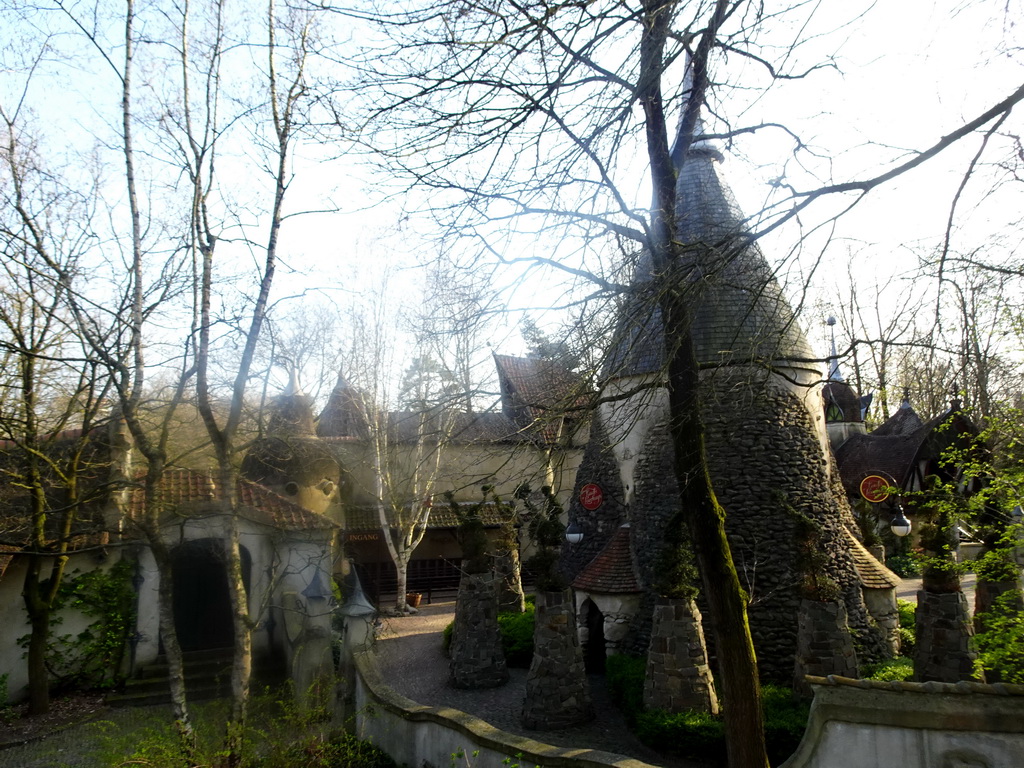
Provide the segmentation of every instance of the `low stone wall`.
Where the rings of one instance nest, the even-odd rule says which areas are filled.
[[[401,765],[423,768],[464,768],[507,768],[509,762],[558,768],[655,768],[648,763],[598,750],[556,747],[499,730],[473,716],[452,708],[421,705],[397,694],[385,684],[379,674],[372,651],[364,650],[353,654],[355,669],[355,719],[357,735],[381,747]],[[464,754],[464,758],[453,760],[453,754]]]
[[[1024,686],[1016,685],[968,683],[917,683],[865,681],[831,676],[827,678],[807,677],[815,695],[807,728],[799,749],[779,768],[872,768],[893,765],[903,768],[1020,768],[1024,754]]]

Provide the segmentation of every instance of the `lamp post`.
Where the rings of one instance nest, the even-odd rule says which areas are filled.
[[[911,532],[912,526],[910,520],[905,516],[904,511],[901,505],[896,505],[896,514],[891,523],[890,529],[894,535],[901,538],[906,536]]]

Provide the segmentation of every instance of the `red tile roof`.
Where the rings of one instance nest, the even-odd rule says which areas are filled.
[[[575,589],[588,592],[609,594],[638,593],[642,590],[635,575],[630,548],[630,529],[627,523],[619,528],[605,547],[579,574],[572,585]]]
[[[302,530],[335,528],[339,525],[326,517],[311,511],[255,483],[239,478],[236,483],[239,502],[246,508],[242,515],[256,522],[284,530]],[[206,511],[201,508],[206,505],[215,505],[218,500],[216,484],[212,476],[207,473],[184,469],[172,469],[165,472],[157,488],[156,500],[165,514],[173,512],[181,516]],[[142,515],[144,495],[140,484],[130,491],[127,509],[129,517],[137,519]]]
[[[589,393],[582,378],[557,362],[533,357],[518,357],[495,354],[494,358],[500,381],[503,410],[522,429],[537,433],[545,443],[557,442],[562,428],[562,418],[578,422],[584,417]]]

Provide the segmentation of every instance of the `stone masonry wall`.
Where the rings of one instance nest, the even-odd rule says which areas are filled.
[[[788,684],[792,678],[797,641],[798,591],[796,524],[798,515],[812,519],[820,530],[820,544],[829,558],[826,570],[841,589],[851,629],[862,636],[873,636],[842,525],[850,515],[844,496],[838,495],[807,410],[796,395],[773,383],[767,373],[749,368],[720,369],[704,374],[705,400],[701,408],[707,431],[707,446],[714,489],[726,512],[726,528],[740,580],[750,595],[749,617],[762,677]],[[630,513],[638,574],[646,587],[650,585],[665,524],[679,504],[668,438],[664,423],[654,426],[643,456],[637,460],[635,497]],[[637,618],[637,643],[643,645],[649,637],[654,597],[648,594]]]
[[[836,675],[848,678],[858,678],[857,658],[848,626],[845,605],[841,602],[822,602],[806,599],[801,601],[798,619],[798,642],[794,673],[794,689],[809,697],[811,693],[810,685],[805,680],[806,675],[821,677]]]

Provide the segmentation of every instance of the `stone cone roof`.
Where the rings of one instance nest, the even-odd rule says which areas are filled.
[[[821,366],[757,243],[751,239],[749,228],[732,192],[721,173],[721,155],[708,147],[699,146],[692,148],[678,176],[678,235],[687,248],[679,267],[680,280],[687,282],[694,298],[693,334],[698,361],[703,364],[752,361],[797,363],[801,367],[819,372]],[[640,260],[634,278],[635,294],[624,308],[618,331],[606,364],[605,375],[613,378],[654,372],[663,369],[664,339],[651,259],[647,255]]]
[[[617,594],[643,592],[636,577],[633,565],[630,546],[630,526],[626,524],[619,527],[606,546],[579,574],[572,584],[573,589],[594,593]]]

